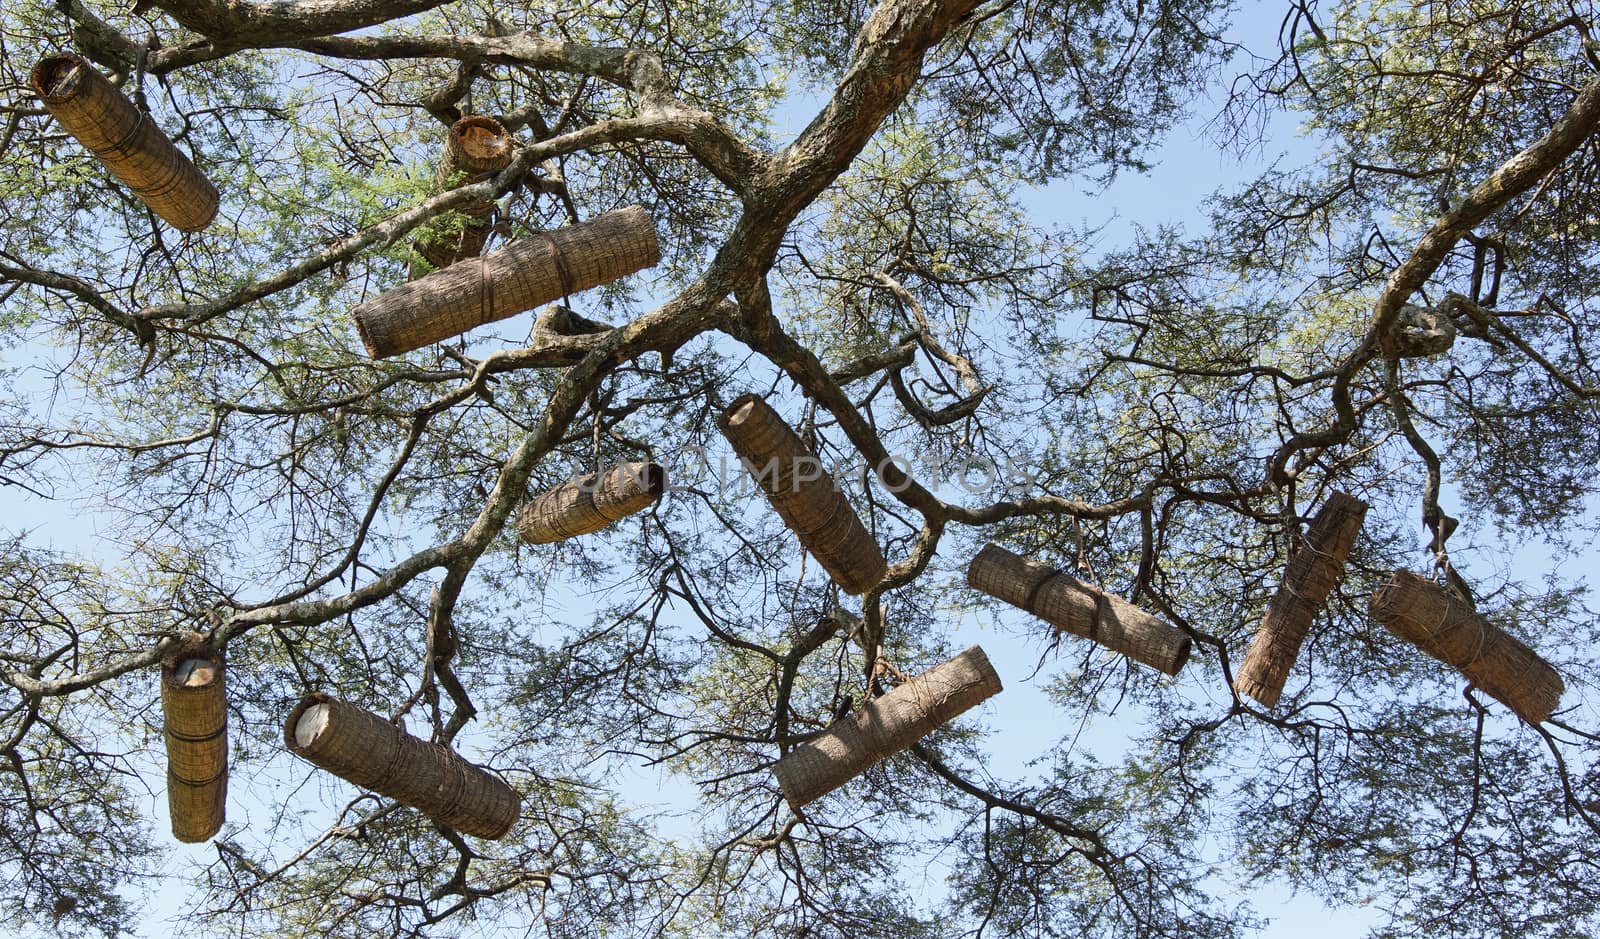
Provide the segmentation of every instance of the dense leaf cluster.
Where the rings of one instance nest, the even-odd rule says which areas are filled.
[[[1240,50],[1213,0],[590,3],[15,0],[0,10],[0,480],[8,507],[0,591],[0,910],[33,934],[116,935],[140,922],[140,892],[186,878],[192,930],[214,935],[1241,936],[1258,926],[1250,891],[1285,886],[1371,913],[1378,936],[1583,936],[1600,926],[1600,775],[1592,569],[1599,417],[1600,62],[1593,5],[1529,0],[1405,0],[1251,10],[1283,24],[1269,59]],[[664,252],[658,268],[567,300],[610,332],[548,336],[521,316],[391,360],[366,356],[349,311],[409,275],[416,239],[465,223],[434,182],[445,129],[463,114],[496,115],[517,139],[517,168],[477,187],[498,202],[488,248],[637,202],[651,211]],[[311,769],[282,751],[282,717],[311,690],[333,691],[493,769],[524,794],[523,818],[504,841],[478,842]],[[988,717],[969,715],[797,814],[779,796],[771,763],[827,724],[843,695],[859,702],[954,654],[977,630],[995,659],[1022,663]],[[137,102],[222,191],[219,219],[192,236],[168,228],[52,121],[27,84],[31,63],[62,47],[87,55]],[[892,566],[865,598],[843,597],[753,490],[715,426],[722,406],[747,390],[764,393],[831,467]],[[1397,567],[1432,573],[1558,667],[1568,690],[1555,720],[1533,728],[1367,618],[1365,597]],[[178,870],[161,823],[163,763],[154,663],[189,630],[228,646],[231,757],[229,826]],[[961,586],[964,563],[987,540],[1048,560],[1159,614],[1194,638],[1195,658],[1173,681],[992,603]],[[1275,710],[1233,694],[1232,675],[1311,513],[1337,488],[1372,503],[1363,535]],[[1175,128],[1208,120],[1204,148],[1248,151],[1287,119],[1307,134],[1283,161],[1209,201],[1200,223],[1105,236],[1114,207],[1081,198],[1147,166]],[[649,458],[667,465],[676,489],[647,513],[559,545],[517,545],[510,519],[522,499],[596,466]],[[1457,337],[1443,354],[1402,357],[1395,324],[1414,307],[1448,319]]]

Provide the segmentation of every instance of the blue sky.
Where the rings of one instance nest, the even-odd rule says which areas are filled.
[[[1200,105],[1193,125],[1176,130],[1166,145],[1153,153],[1154,169],[1145,175],[1124,174],[1106,191],[1090,192],[1084,184],[1060,183],[1043,190],[1035,205],[1045,222],[1105,224],[1101,242],[1109,248],[1124,244],[1133,225],[1187,224],[1194,231],[1202,226],[1201,201],[1220,186],[1246,179],[1281,156],[1301,158],[1314,154],[1316,143],[1297,137],[1292,121],[1282,119],[1272,125],[1266,145],[1244,164],[1203,134],[1199,126],[1217,110],[1214,102]],[[980,717],[997,732],[991,740],[992,768],[1001,775],[1023,775],[1028,761],[1038,755],[1041,735],[1034,730],[1040,713],[1058,714],[1037,689],[1071,664],[1070,650],[1053,660],[1031,681],[1042,645],[1017,641],[1028,629],[1021,614],[992,612],[964,617],[954,633],[957,646],[981,642],[1008,688],[984,707]],[[1314,897],[1291,896],[1285,889],[1264,889],[1248,896],[1258,912],[1276,921],[1260,935],[1274,939],[1309,939],[1355,936],[1379,921],[1370,911],[1357,908],[1329,909]],[[8,521],[0,530],[9,533],[39,526],[39,542],[96,555],[105,541],[92,511],[62,503],[48,505],[8,488],[0,489],[0,509]],[[155,896],[140,934],[153,937],[171,934],[164,921],[180,907],[183,886],[175,882]],[[1235,31],[1238,40],[1259,50],[1269,50],[1278,20],[1277,5],[1262,6],[1272,12],[1256,19],[1249,11],[1237,14],[1244,27]],[[1115,750],[1120,740],[1119,722],[1127,717],[1101,717],[1085,726],[1083,746]],[[173,846],[172,862],[213,857],[214,848]],[[655,798],[675,787],[658,785],[642,770],[638,776],[641,800]],[[165,831],[165,795],[158,790],[151,795],[151,814],[158,831]],[[270,809],[230,804],[230,819],[239,820]],[[785,129],[792,134],[810,117],[797,107],[781,117],[796,115]],[[304,766],[281,760],[272,771],[305,776]],[[584,616],[588,603],[575,591],[568,600],[575,616]],[[518,319],[505,326],[505,335],[520,335],[527,325]],[[29,350],[11,350],[8,367]],[[1051,728],[1044,738],[1054,737],[1060,728]]]

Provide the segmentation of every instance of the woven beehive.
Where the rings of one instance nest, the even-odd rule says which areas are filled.
[[[881,760],[902,751],[947,722],[1002,690],[1001,681],[981,648],[976,645],[864,704],[861,708],[835,721],[823,733],[795,747],[774,765],[773,771],[788,804],[796,810],[846,783]]]
[[[734,401],[720,418],[721,429],[784,522],[841,588],[855,596],[867,592],[885,576],[888,567],[879,547],[823,465],[794,432],[761,397],[745,394]]]
[[[179,841],[191,843],[206,841],[219,831],[225,819],[228,747],[225,666],[222,654],[197,637],[173,649],[161,662],[160,685],[165,745],[168,759],[167,788],[172,833]]]
[[[617,465],[601,473],[585,474],[543,493],[523,506],[517,517],[517,533],[523,542],[536,544],[550,543],[597,531],[624,517],[643,510],[658,501],[666,486],[665,470],[653,461]]]
[[[1039,617],[1062,631],[1081,636],[1168,674],[1177,675],[1189,657],[1192,642],[1185,633],[1116,596],[1092,587],[1049,565],[1016,554],[990,543],[968,565],[968,585]]]
[[[197,231],[205,228],[216,216],[220,197],[214,185],[178,150],[149,115],[141,113],[117,88],[81,57],[67,52],[44,57],[32,70],[31,83],[40,100],[60,124],[164,220],[183,231]]]
[[[481,182],[509,166],[513,152],[513,138],[500,122],[489,116],[477,115],[462,118],[451,125],[436,176],[437,188]],[[476,200],[456,209],[467,217],[460,230],[421,236],[415,243],[418,252],[436,268],[445,268],[461,259],[475,257],[482,251],[488,232],[488,220],[496,206],[493,200]]]
[[[1342,492],[1334,492],[1313,518],[1306,539],[1289,562],[1283,580],[1272,599],[1235,678],[1234,687],[1238,692],[1251,696],[1269,708],[1276,705],[1310,627],[1342,573],[1368,507],[1365,503]]]
[[[331,695],[315,693],[302,698],[285,721],[285,741],[290,750],[318,766],[362,788],[374,791],[418,810],[438,822],[462,832],[489,839],[503,837],[520,815],[521,797],[497,777],[468,762],[447,748],[412,736],[394,724]]]
[[[395,355],[464,333],[474,327],[501,320],[568,295],[609,282],[658,263],[660,254],[653,221],[642,207],[634,206],[601,215],[584,222],[518,240],[485,256],[466,259],[389,290],[354,309],[357,327],[368,353],[375,358]]]
[[[1548,719],[1559,705],[1564,686],[1559,673],[1528,646],[1498,627],[1446,589],[1409,571],[1396,570],[1389,582],[1374,592],[1368,605],[1372,617],[1391,631],[1462,673],[1470,682],[1506,705],[1527,723],[1536,724]]]

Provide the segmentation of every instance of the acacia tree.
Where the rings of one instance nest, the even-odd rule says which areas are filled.
[[[1234,54],[1219,2],[1063,5],[969,0],[496,6],[469,0],[14,2],[0,12],[0,308],[11,354],[0,475],[15,496],[96,522],[13,532],[3,564],[0,818],[6,913],[41,932],[117,934],[172,844],[149,815],[162,778],[154,667],[194,630],[228,650],[231,819],[191,872],[204,933],[364,936],[524,930],[542,935],[1230,936],[1250,931],[1246,891],[1270,882],[1381,911],[1383,936],[1582,936],[1600,919],[1594,636],[1582,580],[1596,467],[1600,76],[1589,4],[1455,0],[1286,7],[1274,59]],[[840,697],[868,698],[951,654],[959,619],[997,616],[959,577],[985,540],[1052,561],[1181,627],[1196,653],[1176,681],[1068,638],[1040,676],[1059,712],[1034,722],[1038,772],[1012,780],[988,772],[980,712],[797,813],[783,804],[770,765],[827,724]],[[664,255],[655,271],[571,299],[590,332],[507,324],[382,361],[365,355],[349,311],[419,266],[416,239],[461,229],[463,205],[497,199],[486,249],[637,202],[651,211]],[[306,691],[332,691],[488,766],[522,793],[522,818],[503,841],[470,840],[390,801],[337,784],[283,754],[283,714]],[[1216,87],[1227,100],[1210,125],[1216,145],[1248,148],[1277,114],[1295,115],[1325,144],[1314,160],[1217,195],[1206,231],[1143,231],[1125,246],[1045,221],[1039,187],[1095,188],[1141,162]],[[826,461],[877,469],[838,477],[890,564],[860,601],[842,596],[740,478],[691,471],[727,452],[714,417],[743,391],[763,392]],[[62,133],[28,88],[32,63],[66,47],[97,63],[220,189],[221,213],[204,233],[176,233]],[[1429,572],[1557,666],[1568,686],[1560,712],[1534,728],[1367,618],[1365,597],[1397,567]],[[1308,517],[1336,489],[1372,504],[1344,580],[1319,616],[1277,708],[1235,695],[1231,678]],[[521,501],[584,468],[650,458],[667,465],[680,489],[648,513],[560,545],[518,546],[508,522]],[[490,179],[436,188],[434,169],[447,127],[465,114],[495,115],[516,139],[511,165]],[[1010,462],[1029,471],[972,492],[925,468]],[[639,791],[642,765],[680,779],[690,815]],[[1044,651],[1048,627],[1009,615],[996,643]],[[1090,714],[1128,741],[1098,756],[1074,744]],[[1532,533],[1549,543],[1548,571],[1505,561]],[[917,883],[931,856],[949,876],[934,889]]]

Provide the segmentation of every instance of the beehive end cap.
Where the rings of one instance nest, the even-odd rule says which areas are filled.
[[[62,51],[45,56],[32,68],[30,80],[34,90],[43,101],[50,102],[60,101],[68,97],[76,90],[85,69],[90,67],[82,57],[70,52]]]
[[[501,158],[509,159],[513,141],[509,133],[500,121],[489,115],[470,115],[457,120],[452,126],[450,132],[470,157],[479,160],[497,160]]]
[[[295,741],[302,747],[310,747],[327,728],[330,720],[330,706],[325,702],[319,702],[304,710],[300,715],[294,727]]]
[[[752,393],[744,393],[729,403],[720,416],[719,422],[724,429],[735,429],[741,427],[751,419],[760,409],[764,402],[759,395]]]
[[[185,687],[200,687],[211,682],[199,680],[204,677],[213,679],[220,676],[224,663],[224,652],[220,645],[215,645],[203,632],[191,631],[179,634],[175,641],[164,650],[159,661],[163,681]]]
[[[967,581],[969,586],[973,586],[973,575],[982,563],[1003,558],[1011,553],[994,542],[987,542],[970,560],[967,567]]]
[[[355,312],[353,317],[358,335],[369,357],[373,359],[379,359],[387,357],[392,354],[392,350],[381,348],[370,332],[362,310],[358,308]]]
[[[962,656],[970,659],[982,674],[993,681],[997,693],[1005,689],[1003,683],[987,654],[980,645],[974,644],[963,651]]]
[[[313,719],[315,731],[308,736],[313,742],[317,735],[326,727],[328,712],[332,709],[326,706],[337,700],[333,695],[322,692],[313,692],[303,696],[291,710],[285,721],[284,738],[286,746],[293,752],[303,754],[305,747],[310,744],[301,740],[300,727],[302,722],[313,709],[318,709],[318,717]]]
[[[667,476],[665,468],[661,465],[653,461],[647,461],[637,466],[636,474],[642,483],[646,492],[654,496],[661,496],[667,489]]]
[[[638,226],[643,234],[647,234],[649,240],[651,257],[644,267],[652,267],[659,263],[662,255],[660,241],[653,217],[647,208],[638,204],[633,204],[615,211],[624,216],[629,224]]]

